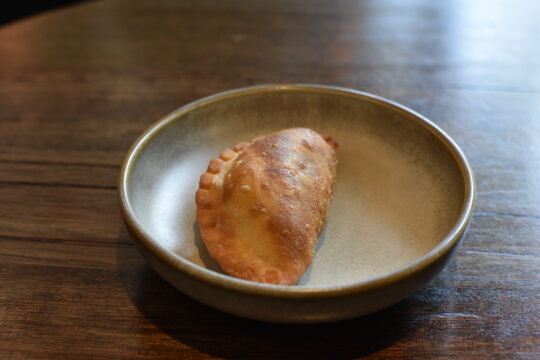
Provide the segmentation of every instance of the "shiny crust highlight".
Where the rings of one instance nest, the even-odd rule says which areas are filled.
[[[230,149],[225,149],[219,157],[211,160],[207,170],[200,178],[199,189],[196,194],[197,216],[202,238],[211,256],[216,259],[226,273],[239,278],[260,282],[287,285],[294,285],[312,262],[316,242],[326,221],[335,178],[337,161],[334,151],[338,144],[329,136],[322,136],[309,129],[295,128],[256,138],[250,143],[242,142]]]

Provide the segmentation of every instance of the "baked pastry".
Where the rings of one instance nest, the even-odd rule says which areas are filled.
[[[232,149],[227,149],[217,158],[211,160],[207,171],[200,178],[199,189],[196,194],[197,216],[202,239],[211,255],[229,275],[244,279],[272,284],[293,285],[311,264],[317,239],[326,221],[336,173],[337,162],[335,152],[337,145],[330,137],[323,137],[308,128],[294,128],[255,138],[251,143],[240,142]]]

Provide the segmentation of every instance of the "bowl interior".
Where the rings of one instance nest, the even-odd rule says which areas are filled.
[[[209,256],[201,240],[196,222],[194,197],[199,177],[206,169],[209,160],[240,141],[249,141],[256,136],[291,127],[307,127],[331,136],[338,141],[338,176],[327,225],[318,243],[318,248],[312,265],[299,282],[299,286],[334,286],[364,281],[387,274],[416,260],[439,244],[456,224],[465,200],[465,181],[457,159],[444,140],[413,114],[372,98],[335,91],[308,89],[277,89],[219,97],[177,114],[158,130],[153,132],[137,150],[136,156],[128,175],[127,198],[136,222],[162,248],[206,269],[221,272],[220,268]]]

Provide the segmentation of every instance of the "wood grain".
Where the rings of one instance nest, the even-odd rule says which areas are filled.
[[[540,359],[540,142],[540,97],[539,4],[533,0],[459,1],[290,1],[224,1],[121,0],[92,2],[45,13],[0,28],[0,359],[115,358],[138,359],[217,358],[469,358]],[[356,88],[398,101],[429,117],[451,135],[465,151],[475,172],[478,187],[477,212],[455,259],[433,283],[401,303],[370,316],[340,323],[310,326],[288,326],[259,323],[230,316],[197,303],[175,290],[145,265],[124,230],[116,202],[116,184],[120,162],[134,139],[154,121],[187,102],[223,90],[256,84],[297,82],[318,83]]]

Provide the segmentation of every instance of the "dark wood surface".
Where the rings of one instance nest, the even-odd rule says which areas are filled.
[[[540,3],[533,0],[483,1],[284,1],[125,1],[92,2],[39,15],[0,28],[0,359],[223,358],[520,358],[540,359]],[[115,195],[119,165],[132,140],[155,120],[187,102],[223,90],[256,84],[297,82],[329,84],[364,90],[401,102],[435,121],[461,145],[475,170],[478,187],[477,208],[469,231],[455,259],[432,284],[395,306],[364,318],[324,325],[296,326],[266,324],[237,318],[199,304],[172,288],[146,265],[123,229]]]

